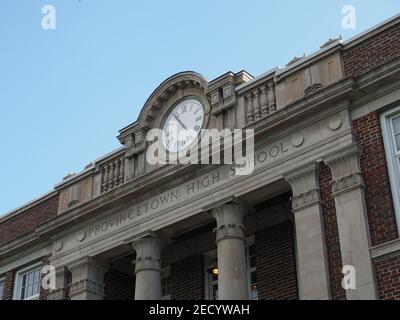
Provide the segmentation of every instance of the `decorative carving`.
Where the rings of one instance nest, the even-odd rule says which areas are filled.
[[[329,121],[329,127],[333,130],[337,130],[341,127],[342,123],[342,118],[341,120],[340,116],[336,116],[332,117]]]
[[[297,211],[302,209],[306,206],[313,205],[319,202],[320,199],[319,194],[319,185],[318,178],[320,169],[318,162],[314,162],[301,168],[296,169],[286,173],[283,175],[286,180],[291,186],[293,195],[291,199],[292,203],[292,207],[293,211]]]
[[[157,237],[153,236],[149,236],[142,238],[135,241],[132,244],[136,252],[135,269],[135,273],[145,270],[157,270],[157,271],[161,270],[161,262],[160,258],[161,246],[160,241]]]
[[[333,193],[345,192],[353,189],[363,187],[363,182],[360,165],[361,147],[356,144],[353,144],[331,155],[324,158],[324,162],[329,166],[332,172],[333,180],[332,185],[332,189]]]
[[[304,142],[304,135],[300,133],[299,134],[295,134],[292,139],[292,142],[293,146],[297,147],[301,146]]]
[[[233,203],[227,203],[212,209],[211,212],[213,216],[217,222],[217,228],[213,229],[216,234],[216,241],[217,243],[222,240],[231,238],[235,238],[244,239],[244,230],[243,219],[244,215],[247,211],[247,208],[245,206]]]

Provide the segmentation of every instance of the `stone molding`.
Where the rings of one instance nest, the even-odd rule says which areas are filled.
[[[319,204],[320,200],[319,189],[319,179],[320,166],[318,162],[313,162],[304,166],[283,174],[286,181],[290,184],[292,189],[293,195],[291,199],[292,205],[292,209],[294,212],[299,211],[303,209],[308,206],[312,205]]]
[[[235,238],[240,239],[245,239],[244,232],[244,228],[243,219],[247,209],[244,205],[232,203],[223,204],[211,210],[212,216],[217,220],[217,227],[213,230],[216,234],[216,243],[222,240]]]
[[[148,236],[143,238],[136,240],[132,243],[132,245],[136,252],[136,260],[134,261],[135,267],[135,274],[141,271],[150,270],[161,271],[161,258],[160,260],[161,247],[160,238],[153,236]]]
[[[330,167],[332,174],[333,179],[332,184],[332,190],[334,197],[342,193],[350,191],[357,188],[363,188],[364,186],[361,172],[360,161],[361,151],[361,147],[356,144],[352,144],[341,151],[323,158],[324,163]]]
[[[66,299],[66,291],[67,287],[66,278],[66,267],[62,266],[56,268],[56,289],[54,290],[50,290],[47,296],[47,300],[62,300]]]

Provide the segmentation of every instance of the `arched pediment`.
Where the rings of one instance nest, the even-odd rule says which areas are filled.
[[[142,129],[146,130],[150,128],[154,128],[158,123],[159,117],[166,112],[165,108],[169,108],[172,99],[176,99],[180,97],[184,97],[189,92],[197,92],[205,98],[208,84],[208,80],[199,73],[192,71],[184,71],[176,74],[168,78],[159,85],[148,98],[143,107],[136,122],[121,130],[119,138],[122,144],[125,141],[124,137],[128,134],[130,134]]]
[[[175,96],[178,91],[193,88],[198,88],[204,95],[208,84],[208,80],[200,74],[192,71],[187,71],[178,73],[168,78],[157,87],[150,96],[144,105],[139,116],[138,120],[142,126],[147,126],[152,127],[151,125],[153,120],[159,112],[162,107],[171,97]]]

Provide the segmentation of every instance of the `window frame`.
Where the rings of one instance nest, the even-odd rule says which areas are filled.
[[[386,158],[386,162],[388,167],[390,186],[391,191],[392,195],[397,227],[400,231],[400,152],[396,150],[392,120],[400,115],[400,105],[387,111],[381,114],[381,121],[382,133]],[[396,167],[396,160],[399,163]]]
[[[251,299],[251,276],[252,272],[256,272],[257,274],[257,268],[256,266],[252,267],[250,267],[250,247],[254,245],[255,245],[254,235],[252,236],[247,238],[246,241],[246,265],[248,281],[248,295],[250,300],[252,300],[254,299]],[[254,300],[258,300],[258,289],[257,292],[257,299]]]
[[[3,288],[3,291],[1,295],[0,296],[0,301],[3,300],[4,300],[5,286],[5,277],[0,277],[0,287],[2,284]]]
[[[39,300],[40,296],[41,282],[41,270],[42,262],[38,262],[28,266],[17,271],[15,278],[14,292],[13,297],[14,300]],[[36,269],[39,269],[39,293],[38,293],[27,298],[22,299],[21,297],[22,281],[24,275]]]
[[[170,291],[171,282],[170,284],[171,269],[170,266],[165,266],[167,267],[162,268],[161,275],[161,295],[162,293],[162,280],[168,278],[169,278],[167,288],[168,286]],[[169,295],[163,295],[161,296],[161,300],[171,300],[171,293],[167,294]]]

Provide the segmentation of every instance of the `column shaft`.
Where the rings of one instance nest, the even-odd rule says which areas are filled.
[[[248,291],[248,285],[246,261],[243,219],[245,211],[244,207],[240,205],[231,203],[222,205],[219,207],[212,209],[212,213],[217,222],[216,235],[216,239],[218,255],[218,267],[219,271],[218,278],[218,300],[246,300],[249,298]]]
[[[296,242],[298,273],[299,297],[303,300],[330,299],[330,290],[329,271],[325,239],[322,209],[320,205],[319,188],[319,165],[315,162],[300,168],[292,171],[284,175],[287,181],[291,184],[293,193],[292,202],[292,210],[294,214],[296,233]]]

